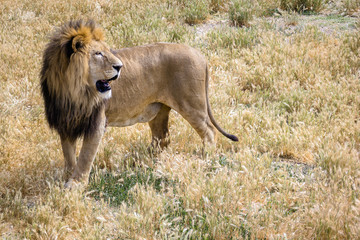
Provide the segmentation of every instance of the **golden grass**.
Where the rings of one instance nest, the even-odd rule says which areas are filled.
[[[360,235],[360,157],[360,101],[359,70],[360,36],[354,19],[340,16],[327,17],[320,15],[315,24],[307,20],[313,16],[297,16],[296,25],[286,24],[286,17],[256,17],[249,29],[231,27],[227,20],[226,8],[228,1],[210,1],[208,5],[218,4],[223,7],[221,13],[207,18],[218,21],[215,25],[187,26],[182,1],[173,2],[164,0],[140,1],[113,1],[103,0],[55,1],[3,0],[0,5],[0,175],[0,238],[11,239],[230,239],[358,239]],[[150,140],[150,131],[145,123],[126,128],[109,128],[101,144],[88,187],[84,192],[62,190],[63,159],[58,136],[48,128],[40,95],[39,74],[43,50],[50,32],[65,21],[78,18],[93,18],[104,28],[109,46],[118,48],[160,41],[173,41],[185,43],[200,49],[208,58],[211,70],[210,99],[214,114],[223,127],[240,138],[239,143],[233,143],[219,135],[217,149],[209,152],[204,159],[201,155],[201,141],[190,125],[175,112],[171,113],[170,125],[171,143],[169,148],[156,157],[149,155],[146,150]],[[199,28],[206,29],[199,35]],[[105,181],[113,183],[110,187]]]

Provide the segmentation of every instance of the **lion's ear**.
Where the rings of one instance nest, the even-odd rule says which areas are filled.
[[[85,40],[83,36],[77,36],[73,38],[72,43],[72,48],[73,52],[76,52],[82,49],[85,45]]]
[[[87,26],[79,26],[75,29],[69,30],[69,33],[65,36],[66,46],[66,53],[69,58],[73,53],[76,53],[80,51],[93,40],[92,35],[91,28]]]
[[[65,51],[68,58],[70,58],[72,54],[77,52],[83,48],[84,46],[84,41],[83,41],[81,36],[78,36],[74,37],[66,43],[65,47]]]

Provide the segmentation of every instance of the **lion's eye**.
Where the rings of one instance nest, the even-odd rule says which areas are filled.
[[[95,55],[99,56],[103,56],[103,53],[99,51],[98,51],[94,53],[96,54]]]

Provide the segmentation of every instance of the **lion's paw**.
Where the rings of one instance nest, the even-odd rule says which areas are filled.
[[[70,180],[66,182],[64,186],[65,189],[73,190],[77,190],[82,189],[85,187],[85,184],[81,182],[77,181],[73,179],[68,179]]]

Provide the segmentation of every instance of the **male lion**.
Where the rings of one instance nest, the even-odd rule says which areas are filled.
[[[70,178],[66,185],[70,187],[76,182],[87,182],[92,163],[96,154],[99,143],[104,133],[106,125],[123,127],[139,123],[149,122],[152,134],[152,146],[163,148],[168,145],[168,118],[170,110],[174,109],[187,120],[205,142],[214,143],[215,133],[215,128],[227,137],[234,141],[238,141],[237,137],[226,133],[216,122],[211,112],[208,97],[208,81],[209,77],[207,62],[203,56],[196,50],[190,47],[179,44],[161,43],[117,50],[110,50],[103,40],[103,32],[91,21],[78,20],[69,22],[56,31],[51,38],[44,52],[41,74],[41,88],[45,106],[46,115],[49,125],[59,133],[65,160],[65,172]],[[83,144],[77,161],[75,152],[76,140],[83,136]],[[118,80],[110,84],[114,80]]]

